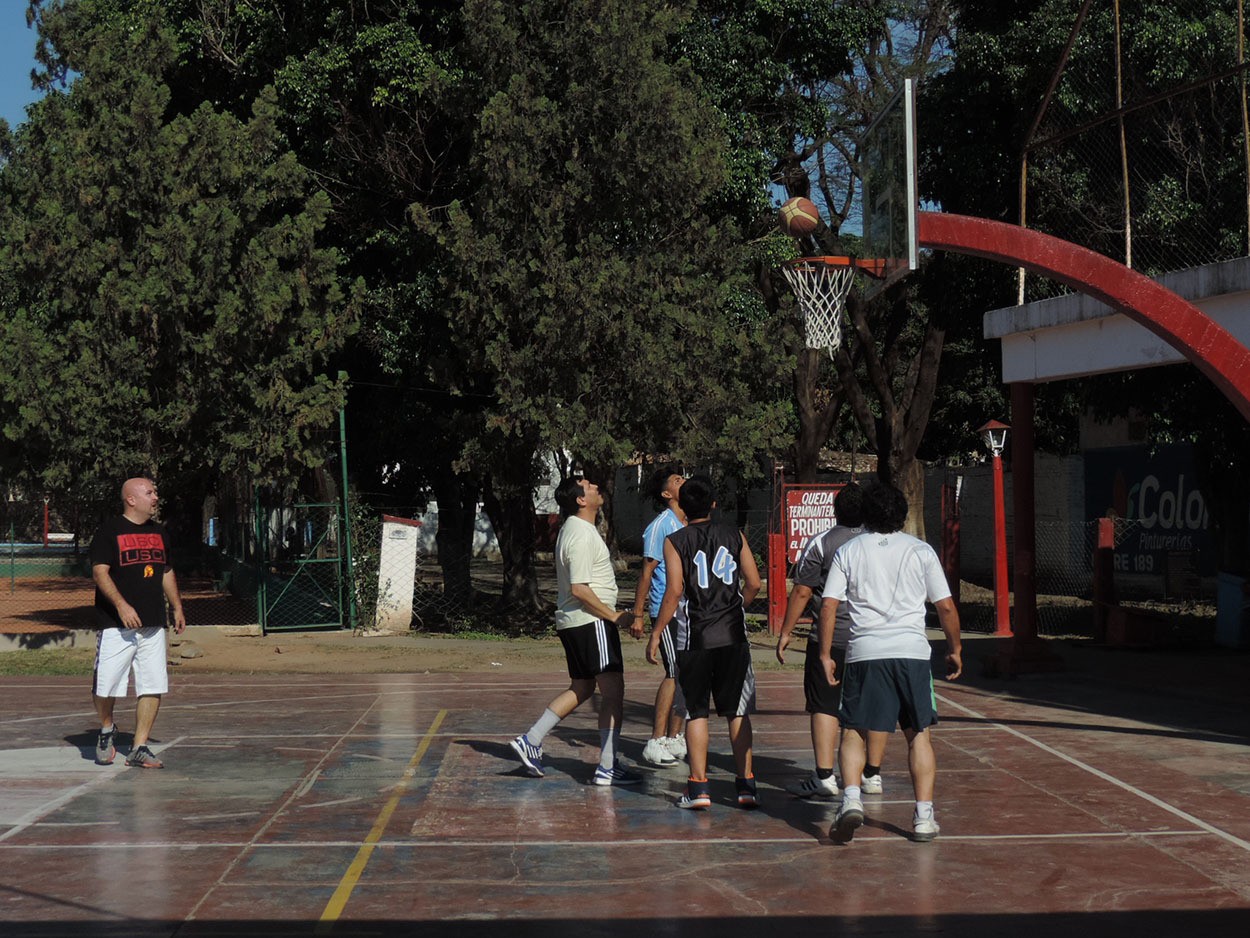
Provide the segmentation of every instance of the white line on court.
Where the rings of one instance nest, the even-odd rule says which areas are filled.
[[[296,790],[294,796],[296,798],[302,797],[311,789],[321,774],[321,769],[318,768],[308,775]]]
[[[85,792],[121,775],[116,772],[106,772],[82,784],[67,790],[57,797],[33,809],[17,821],[15,825],[0,835],[0,843],[22,832],[52,812],[72,801]],[[183,737],[178,737],[169,743],[158,747],[153,746],[153,751],[157,753],[178,744]]]
[[[366,800],[364,796],[357,796],[328,801],[299,805],[295,807],[300,810],[316,809],[352,803],[360,802]]]
[[[1014,736],[1055,757],[1060,759],[1120,788],[1250,853],[1250,843],[1130,784],[1007,725],[994,720],[942,695],[935,695],[941,701]]]
[[[199,910],[216,890],[224,885],[249,849],[256,847],[257,843],[286,811],[297,798],[297,793],[303,786],[302,780],[300,785],[271,813],[269,817],[254,833],[250,840],[238,846],[239,852],[224,868],[215,882],[211,884],[187,914],[185,921],[194,921]],[[377,705],[377,695],[374,695],[374,702],[365,708],[353,725],[343,732],[333,745],[327,748],[318,763],[306,774],[305,779],[320,772],[333,753],[341,747],[346,739],[361,725]]]
[[[567,681],[553,681],[548,682],[468,683],[431,683],[425,684],[389,683],[377,685],[372,689],[354,693],[304,695],[293,693],[278,697],[238,698],[232,700],[200,702],[174,699],[167,699],[162,706],[163,711],[189,711],[252,706],[270,703],[349,701],[365,698],[387,698],[419,695],[436,692],[442,697],[449,693],[463,692],[477,695],[483,690],[527,689],[537,692],[565,686]],[[12,726],[28,723],[95,718],[95,711],[80,709],[65,713],[44,714],[34,716],[0,719],[0,726]],[[272,684],[243,685],[224,683],[220,684],[196,684],[185,689],[183,694],[206,688],[237,690],[246,687],[261,687],[272,691]],[[794,682],[762,682],[757,678],[757,687],[779,686],[789,688]],[[323,683],[309,685],[310,689],[324,687]],[[33,688],[39,685],[23,685],[23,689]],[[290,690],[297,691],[300,685],[293,685]]]
[[[601,849],[671,846],[687,848],[693,845],[707,846],[801,845],[827,850],[819,839],[808,836],[758,838],[710,838],[704,839],[678,838],[660,839],[644,838],[616,841],[570,840],[381,840],[372,845],[376,848],[403,849],[460,848],[470,849],[493,848],[511,850],[520,847],[536,848],[545,847]],[[359,839],[338,841],[254,843],[250,841],[199,842],[169,841],[129,842],[122,844],[0,844],[0,851],[53,851],[154,850],[248,849],[258,851],[290,850],[303,851],[354,849],[361,847]],[[1205,838],[1203,831],[1190,830],[1115,831],[985,835],[940,835],[939,842],[1076,841],[1148,838]],[[876,843],[914,846],[909,839],[889,836],[855,838],[855,845]]]
[[[110,821],[93,821],[71,822],[51,822],[43,821],[37,822],[34,826],[42,828],[55,827],[59,828],[82,827],[111,826],[115,826],[120,825],[120,821],[112,820]]]
[[[197,821],[218,820],[235,818],[252,817],[259,815],[260,811],[253,810],[253,811],[205,815],[183,816],[182,820],[187,821]]]

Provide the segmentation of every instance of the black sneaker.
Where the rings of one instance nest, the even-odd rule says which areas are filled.
[[[126,760],[125,764],[130,767],[153,768],[163,768],[163,764],[151,751],[146,745],[142,745],[135,748]]]
[[[97,743],[95,761],[99,765],[111,765],[114,761],[116,751],[114,741],[117,727],[114,723],[108,731],[100,730]]]
[[[708,780],[697,781],[690,779],[685,790],[676,803],[679,808],[691,810],[704,810],[710,807],[711,803]]]
[[[738,806],[747,809],[755,809],[759,803],[756,782],[754,777],[748,778],[736,777],[737,801]]]

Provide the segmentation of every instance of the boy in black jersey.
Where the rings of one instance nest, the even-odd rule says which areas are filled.
[[[759,803],[752,768],[752,731],[749,713],[754,703],[755,687],[743,609],[760,590],[761,582],[755,560],[743,534],[734,526],[709,520],[717,499],[710,480],[697,475],[684,482],[677,498],[689,524],[669,535],[664,545],[666,586],[658,617],[654,620],[646,660],[657,665],[661,638],[683,595],[687,602],[688,627],[684,647],[678,649],[678,677],[687,705],[686,741],[690,776],[686,791],[677,802],[680,808],[704,809],[710,806],[707,766],[709,701],[714,698],[718,715],[726,717],[737,770],[737,804],[748,809]]]

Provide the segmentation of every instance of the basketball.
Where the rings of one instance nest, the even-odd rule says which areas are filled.
[[[801,237],[811,234],[817,227],[820,221],[819,213],[814,203],[809,199],[802,197],[793,197],[785,202],[780,208],[778,214],[780,227],[787,234],[793,237]]]

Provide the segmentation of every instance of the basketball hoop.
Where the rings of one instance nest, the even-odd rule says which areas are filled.
[[[857,265],[850,257],[821,256],[796,258],[782,263],[783,272],[795,295],[805,323],[806,348],[827,349],[831,356],[842,342],[842,315]]]

